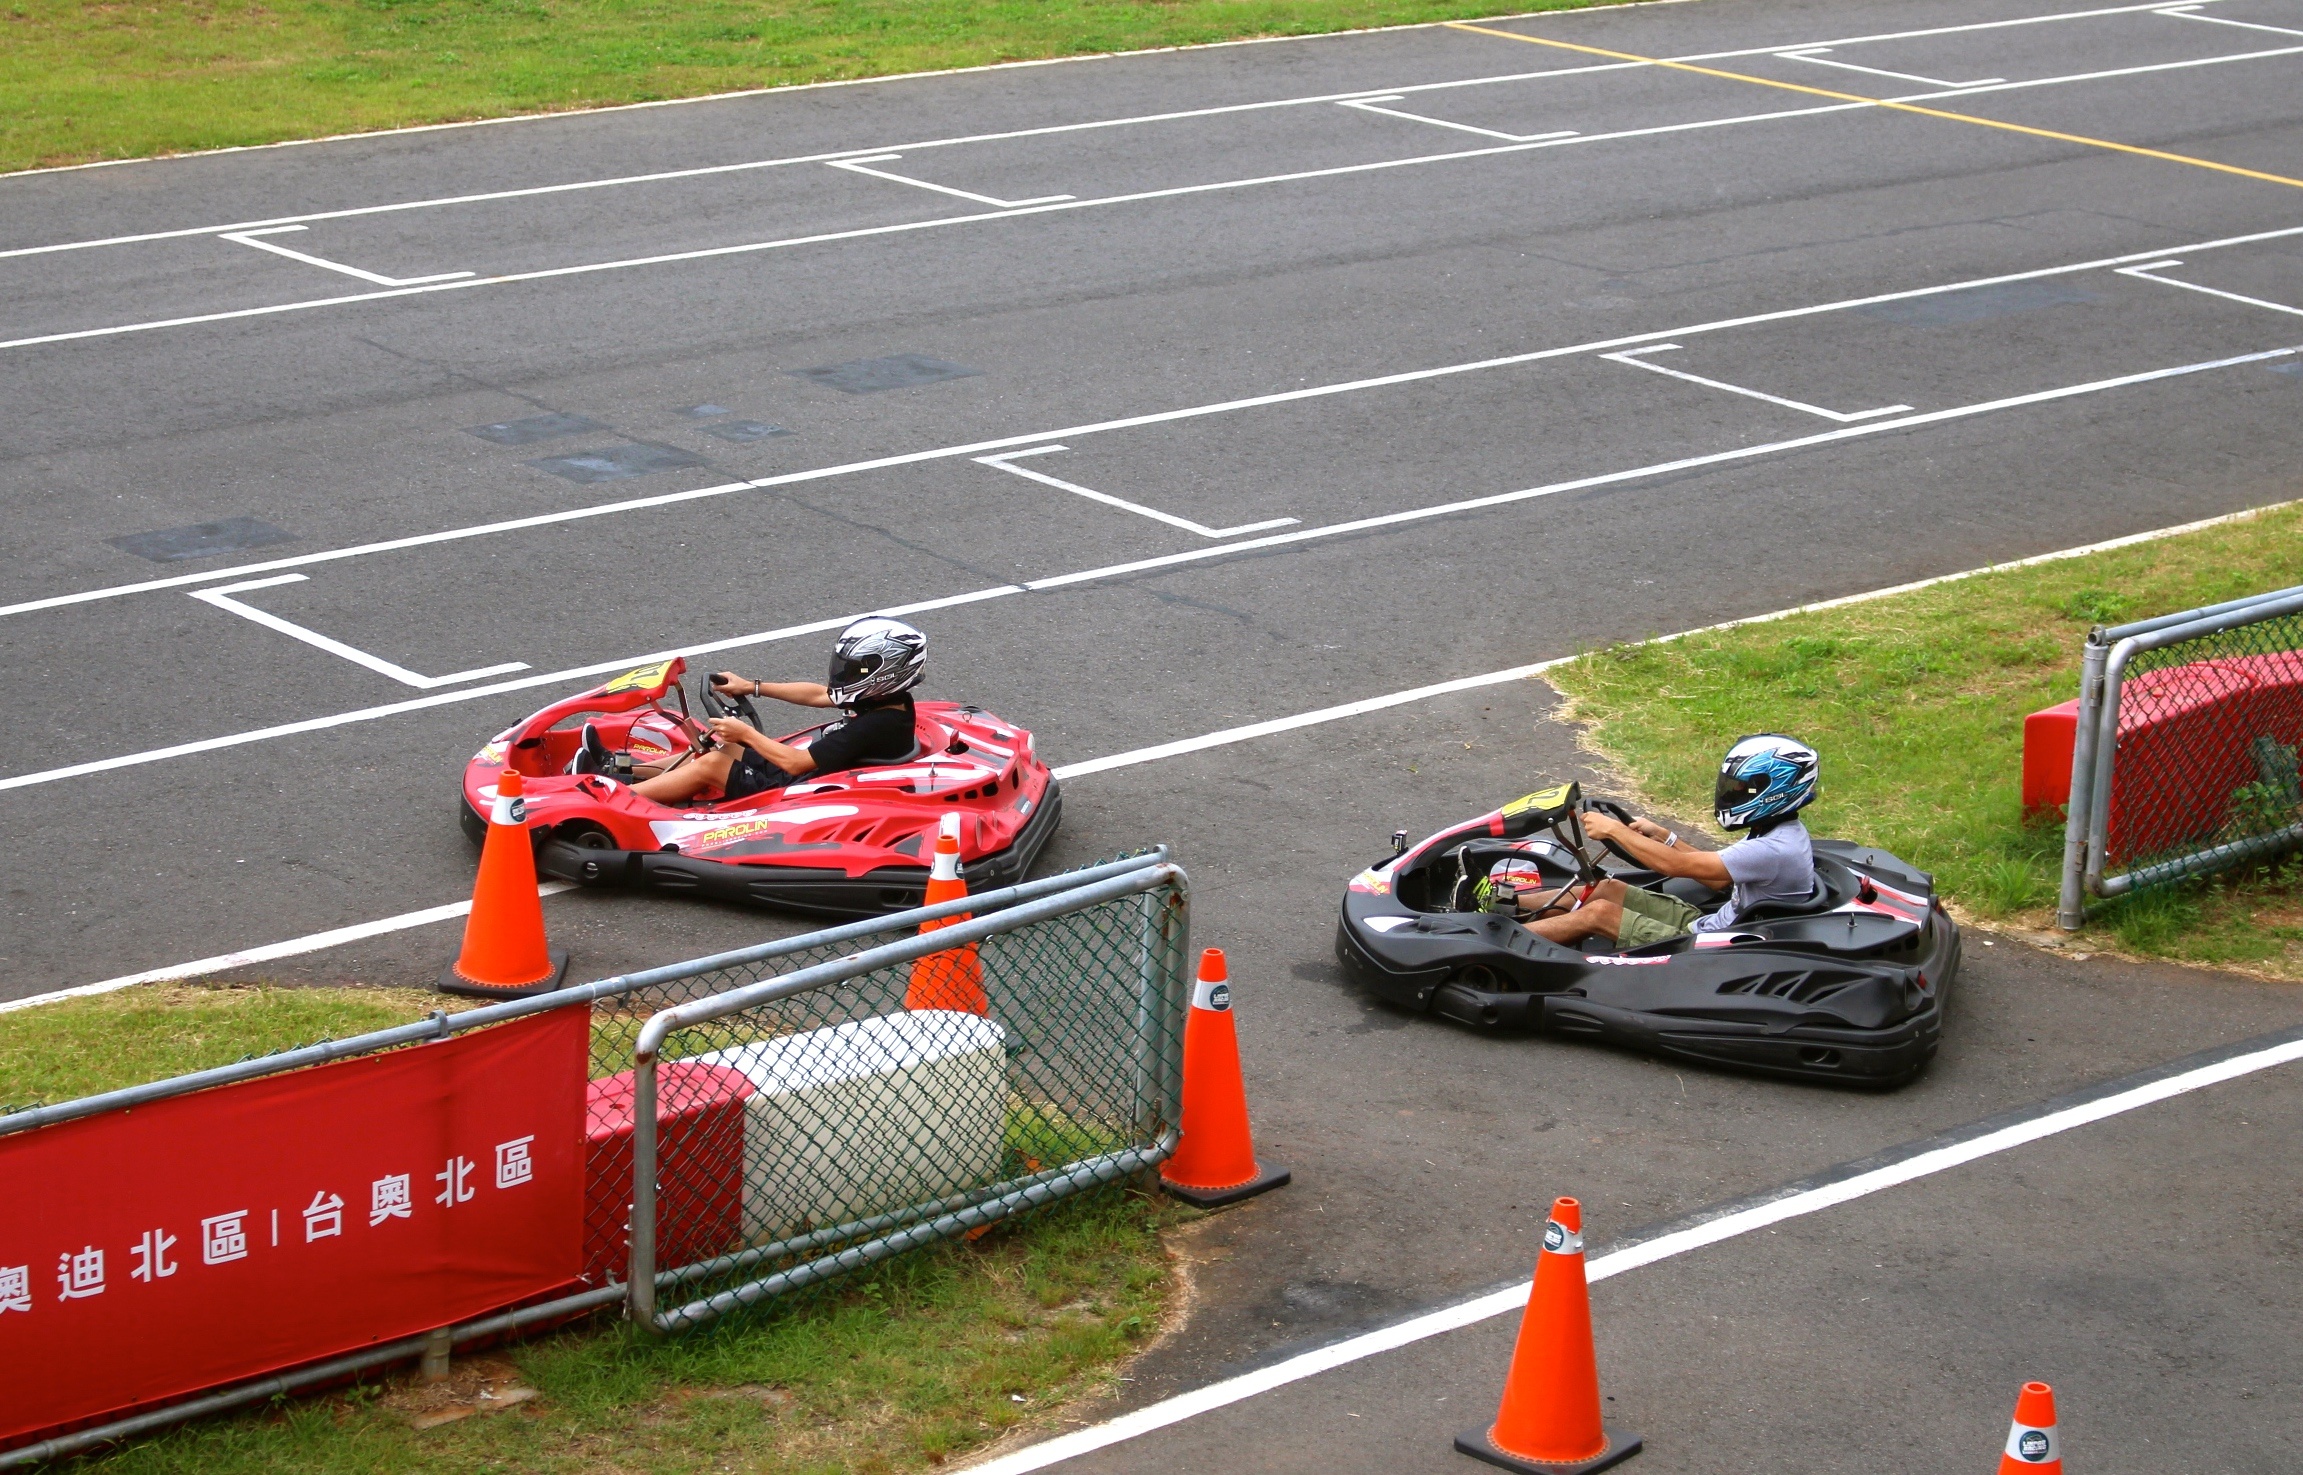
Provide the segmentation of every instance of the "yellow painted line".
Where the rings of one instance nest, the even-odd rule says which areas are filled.
[[[1461,22],[1445,22],[1457,30],[1751,84],[1846,102],[1863,103],[1896,111],[1964,123],[2201,168],[2265,182],[2303,189],[2303,180],[2090,136],[2077,135],[1993,119],[1652,57]]]

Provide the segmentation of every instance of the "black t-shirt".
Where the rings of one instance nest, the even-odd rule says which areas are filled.
[[[903,760],[915,744],[915,708],[908,694],[887,704],[860,709],[820,731],[807,750],[815,760],[814,773],[826,773],[871,764]]]

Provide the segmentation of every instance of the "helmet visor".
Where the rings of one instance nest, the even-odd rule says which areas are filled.
[[[1717,778],[1714,809],[1722,815],[1735,811],[1759,796],[1768,786],[1769,776],[1765,773],[1749,778],[1740,776],[1730,770],[1723,770]]]
[[[852,658],[835,652],[831,665],[827,687],[835,693],[856,688],[882,665],[883,656],[875,652]]]

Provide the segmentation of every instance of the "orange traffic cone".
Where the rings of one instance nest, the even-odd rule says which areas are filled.
[[[1496,1420],[1489,1426],[1465,1431],[1454,1440],[1457,1450],[1510,1470],[1556,1475],[1578,1475],[1607,1468],[1635,1455],[1643,1447],[1640,1438],[1603,1427],[1581,1234],[1580,1205],[1575,1198],[1557,1198],[1544,1229],[1543,1245]]]
[[[438,984],[442,992],[495,999],[522,998],[559,988],[568,966],[568,953],[547,943],[519,773],[507,768],[498,780],[471,907],[460,953]]]
[[[1292,1175],[1286,1168],[1267,1168],[1256,1161],[1244,1092],[1224,953],[1209,947],[1203,954],[1185,1029],[1180,1141],[1161,1169],[1162,1187],[1171,1195],[1204,1209],[1225,1205],[1288,1183]]]
[[[962,947],[921,957],[913,965],[904,1006],[910,1010],[953,1010],[988,1016],[990,1009],[983,981],[977,943],[969,943]],[[954,811],[942,817],[923,904],[932,905],[966,896],[968,890],[960,873],[958,835],[961,816]],[[920,924],[923,935],[968,918],[972,914],[964,913]]]
[[[2000,1475],[2037,1470],[2060,1475],[2061,1465],[2056,1412],[2052,1388],[2043,1382],[2031,1381],[2022,1386],[1999,1468]]]

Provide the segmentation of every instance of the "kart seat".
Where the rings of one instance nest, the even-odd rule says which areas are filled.
[[[1787,919],[1835,910],[1857,893],[1860,883],[1855,873],[1842,862],[1822,854],[1814,856],[1816,884],[1809,897],[1795,901],[1772,901],[1755,906],[1737,917],[1737,925]]]

